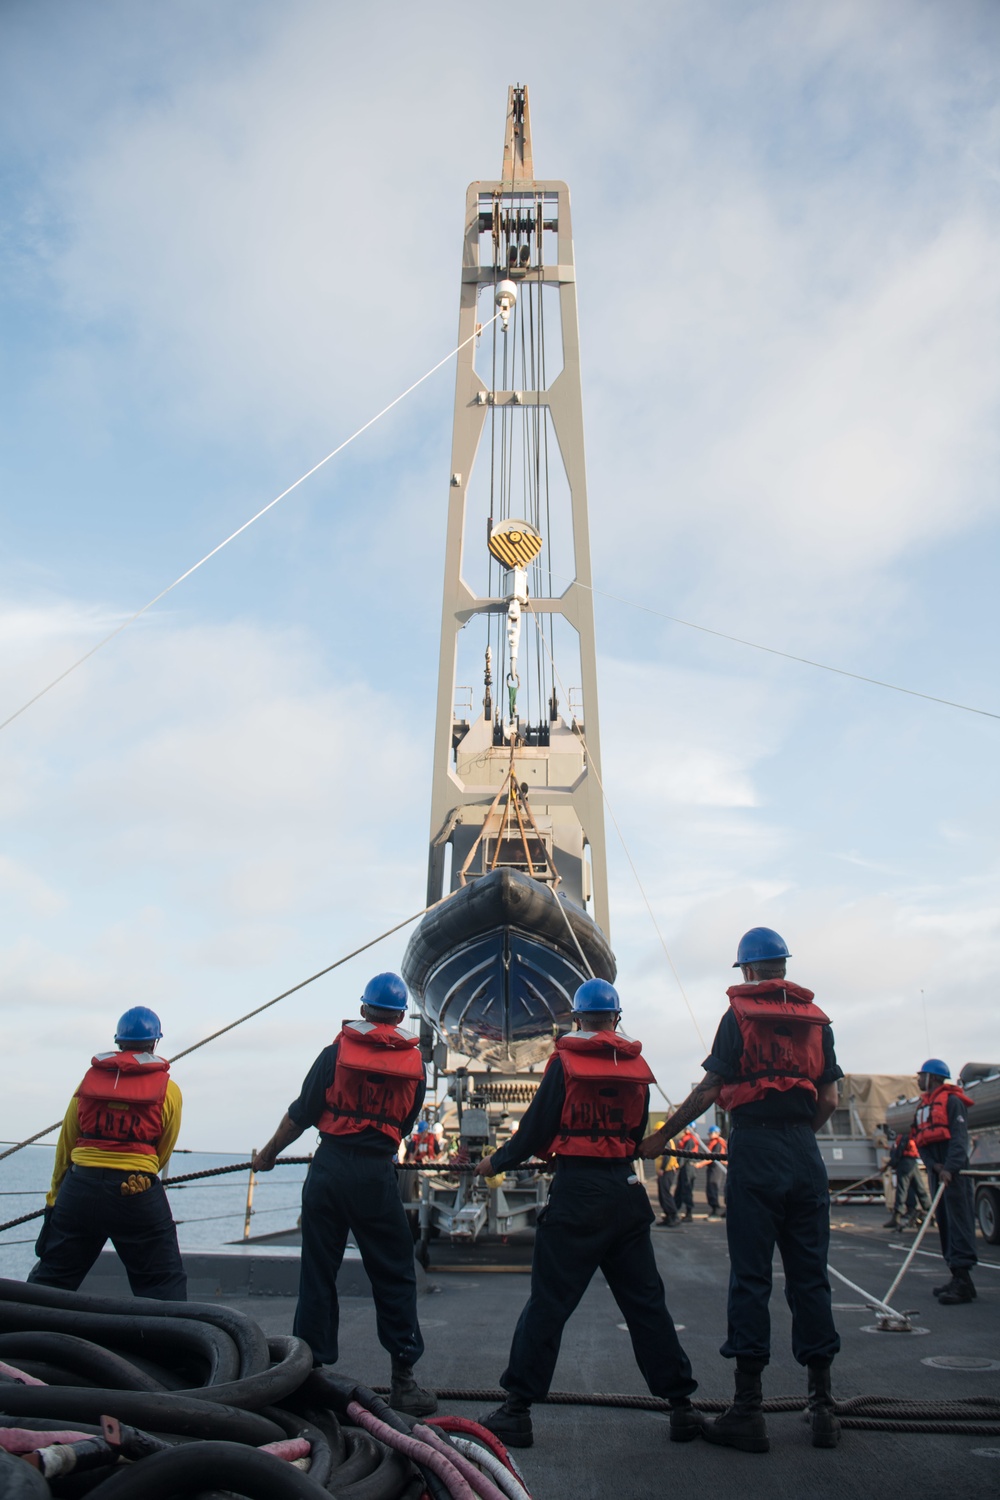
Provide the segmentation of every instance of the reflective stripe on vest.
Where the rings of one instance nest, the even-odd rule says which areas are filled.
[[[950,1140],[952,1134],[948,1117],[948,1100],[950,1095],[955,1095],[968,1106],[974,1102],[959,1086],[946,1082],[930,1093],[922,1095],[916,1112],[913,1139],[917,1148]]]
[[[743,1043],[738,1080],[723,1087],[718,1098],[721,1108],[729,1110],[766,1097],[768,1093],[801,1088],[818,1098],[817,1084],[825,1068],[822,1029],[830,1020],[813,1002],[813,992],[778,978],[729,988],[730,1007],[739,1027]]]
[[[403,1033],[393,1026],[367,1023],[345,1024],[336,1041],[338,1052],[333,1081],[326,1092],[326,1107],[318,1122],[319,1132],[334,1136],[351,1136],[373,1126],[382,1131],[398,1146],[401,1142],[403,1125],[415,1106],[418,1086],[424,1077],[424,1066],[418,1050],[418,1039]]]
[[[95,1057],[77,1092],[79,1133],[76,1147],[155,1156],[162,1131],[162,1107],[167,1088],[169,1069],[168,1061],[151,1053],[113,1052]]]
[[[598,1157],[604,1159],[629,1160],[635,1153],[634,1135],[641,1126],[646,1108],[646,1087],[656,1079],[641,1055],[641,1044],[611,1033],[597,1032],[582,1038],[579,1034],[559,1038],[549,1067],[558,1055],[564,1072],[565,1092],[559,1131],[543,1155]]]

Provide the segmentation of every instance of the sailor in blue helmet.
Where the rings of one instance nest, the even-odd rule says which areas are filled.
[[[425,1100],[425,1074],[416,1037],[399,1030],[408,1002],[407,988],[398,974],[382,973],[369,980],[361,1000],[361,1021],[345,1021],[336,1039],[320,1053],[269,1143],[253,1157],[254,1171],[271,1171],[280,1152],[309,1128],[318,1128],[322,1139],[308,1171],[302,1196],[300,1286],[293,1332],[310,1344],[317,1364],[335,1364],[338,1358],[339,1307],[335,1280],[352,1232],[373,1289],[378,1339],[391,1358],[390,1405],[414,1417],[436,1411],[436,1396],[417,1385],[412,1367],[425,1351],[418,1320],[413,1241],[398,1189],[394,1160],[402,1140],[409,1135]]]
[[[773,1250],[779,1248],[785,1275],[785,1294],[791,1310],[793,1354],[808,1370],[808,1399],[814,1447],[834,1447],[841,1437],[831,1389],[830,1366],[841,1345],[833,1320],[827,1265],[829,1241],[829,1186],[814,1133],[829,1119],[837,1105],[839,1069],[827,1015],[814,1004],[813,992],[784,978],[789,949],[776,931],[758,926],[742,936],[735,965],[742,970],[743,982],[728,989],[730,1006],[719,1025],[702,1081],[659,1131],[643,1143],[642,1155],[657,1155],[665,1139],[716,1101],[731,1114],[727,1187],[727,1236],[731,1268],[728,1301],[728,1332],[721,1354],[736,1361],[734,1402],[718,1420],[705,1426],[708,1440],[752,1452],[768,1451],[769,1441],[762,1406],[762,1373],[770,1359],[770,1304]]]
[[[933,1291],[942,1305],[955,1305],[973,1302],[977,1295],[970,1270],[979,1262],[975,1246],[974,1195],[971,1179],[960,1175],[969,1162],[967,1111],[973,1100],[959,1086],[950,1082],[950,1071],[943,1060],[932,1058],[924,1062],[918,1076],[921,1097],[914,1122],[913,1139],[926,1168],[929,1181],[934,1190],[943,1185],[943,1192],[935,1211],[943,1257],[951,1274],[951,1279]]]
[[[35,1247],[39,1260],[28,1276],[28,1281],[76,1291],[110,1238],[126,1271],[133,1295],[180,1301],[186,1300],[186,1278],[178,1248],[176,1230],[159,1175],[174,1149],[181,1124],[182,1098],[178,1085],[169,1078],[169,1062],[154,1053],[162,1032],[158,1015],[144,1006],[133,1006],[120,1017],[115,1036],[117,1050],[97,1054],[67,1108],[59,1136],[43,1226]]]
[[[698,1437],[704,1421],[689,1400],[697,1386],[666,1305],[663,1284],[656,1268],[649,1229],[654,1217],[645,1188],[635,1172],[634,1159],[647,1125],[651,1072],[641,1055],[641,1045],[619,1032],[620,1004],[616,989],[604,980],[592,979],[579,986],[573,1003],[576,1032],[559,1037],[537,1092],[510,1140],[478,1163],[477,1174],[492,1177],[532,1157],[555,1158],[556,1168],[547,1204],[538,1215],[533,1252],[530,1297],[518,1321],[501,1385],[508,1393],[504,1404],[481,1421],[508,1446],[526,1447],[532,1444],[531,1403],[544,1399],[551,1385],[564,1327],[598,1268],[602,1271],[628,1326],[636,1361],[652,1394],[670,1400],[670,1437],[677,1442]]]

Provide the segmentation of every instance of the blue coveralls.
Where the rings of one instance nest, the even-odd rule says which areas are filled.
[[[649,1229],[654,1216],[644,1184],[636,1177],[633,1162],[579,1156],[559,1157],[547,1203],[537,1216],[529,1298],[520,1316],[512,1341],[508,1365],[499,1382],[504,1389],[530,1403],[543,1399],[550,1389],[564,1327],[597,1271],[601,1270],[627,1324],[636,1361],[651,1394],[667,1399],[687,1397],[698,1388],[665,1302],[664,1288],[656,1266]],[[516,1134],[492,1156],[495,1172],[506,1171],[549,1147],[557,1133],[565,1097],[565,1076],[558,1056],[549,1066]],[[636,1150],[645,1133],[648,1116],[648,1088],[645,1113],[635,1136]]]
[[[747,1368],[762,1368],[770,1361],[770,1301],[774,1246],[778,1247],[785,1275],[785,1295],[792,1314],[792,1348],[800,1365],[832,1359],[840,1349],[840,1339],[833,1322],[827,1263],[829,1244],[829,1183],[811,1124],[816,1100],[808,1090],[796,1088],[783,1092],[771,1090],[764,1097],[733,1109],[728,1143],[727,1236],[731,1267],[728,1300],[728,1333],[720,1352]],[[732,1084],[738,1081],[743,1042],[736,1018],[730,1010],[722,1019],[704,1068]],[[824,1070],[816,1084],[832,1083],[844,1075],[836,1062],[831,1027],[823,1027]]]
[[[425,1351],[417,1314],[417,1295],[412,1236],[400,1196],[393,1158],[398,1148],[390,1136],[371,1125],[351,1136],[323,1135],[306,1177],[302,1196],[300,1285],[293,1332],[310,1344],[316,1364],[333,1364],[338,1360],[339,1305],[336,1284],[349,1233],[353,1234],[372,1287],[378,1340],[392,1358],[413,1365]],[[326,1093],[333,1081],[338,1049],[333,1043],[320,1054],[303,1083],[299,1098],[288,1108],[289,1117],[299,1126],[316,1126],[326,1107]],[[410,1134],[423,1105],[426,1084],[419,1082],[413,1107],[402,1126],[403,1137]]]
[[[948,1126],[951,1132],[950,1140],[930,1143],[919,1148],[933,1193],[940,1183],[934,1167],[943,1166],[953,1173],[951,1183],[946,1186],[935,1210],[943,1259],[952,1271],[971,1269],[978,1261],[975,1243],[974,1191],[971,1179],[957,1175],[969,1162],[967,1108],[956,1094],[949,1094],[947,1101]]]

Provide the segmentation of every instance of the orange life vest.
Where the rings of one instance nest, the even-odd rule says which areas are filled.
[[[720,1136],[712,1136],[708,1138],[707,1147],[708,1151],[714,1154],[720,1154],[726,1152],[727,1148],[727,1142]]]
[[[415,1104],[418,1086],[424,1077],[424,1066],[418,1050],[418,1037],[405,1035],[396,1026],[359,1021],[345,1023],[336,1040],[338,1052],[333,1081],[326,1092],[326,1106],[318,1122],[320,1133],[335,1136],[355,1135],[372,1126],[382,1131],[398,1146],[401,1141],[403,1127]]]
[[[575,1033],[559,1037],[549,1067],[558,1055],[565,1078],[565,1094],[559,1130],[543,1155],[598,1157],[602,1159],[629,1160],[635,1153],[634,1135],[642,1123],[646,1108],[646,1087],[656,1079],[641,1055],[641,1044],[610,1031],[588,1034]]]
[[[115,1052],[96,1055],[77,1092],[79,1133],[76,1146],[117,1152],[155,1156],[162,1129],[162,1107],[168,1083],[169,1062],[148,1052]]]
[[[676,1149],[679,1151],[695,1151],[700,1149],[699,1139],[695,1132],[688,1127],[676,1141]]]
[[[830,1020],[813,1002],[813,992],[782,978],[736,985],[726,991],[744,1043],[738,1080],[722,1087],[718,1104],[727,1111],[766,1097],[769,1092],[786,1092],[797,1087],[806,1090],[814,1099],[818,1097],[817,1083],[825,1068],[822,1029]]]
[[[930,1144],[951,1140],[951,1131],[948,1119],[948,1097],[954,1094],[969,1107],[974,1101],[957,1085],[944,1082],[931,1092],[923,1095],[916,1112],[913,1140],[918,1149]]]

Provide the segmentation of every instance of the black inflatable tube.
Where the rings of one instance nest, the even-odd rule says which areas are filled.
[[[240,1362],[237,1349],[231,1337],[218,1328],[198,1321],[173,1318],[158,1318],[122,1313],[114,1316],[0,1300],[0,1332],[45,1331],[69,1333],[120,1349],[136,1349],[144,1353],[155,1347],[160,1358],[166,1350],[185,1360],[196,1359],[208,1367],[204,1384],[214,1386],[234,1382],[238,1377]]]
[[[333,1456],[329,1441],[323,1431],[305,1418],[280,1407],[264,1407],[261,1414],[281,1427],[287,1437],[304,1439],[310,1443],[310,1458],[309,1475],[319,1484],[326,1485],[330,1479],[334,1469]]]
[[[349,1402],[355,1400],[396,1431],[407,1436],[411,1435],[413,1420],[407,1421],[371,1389],[348,1378],[336,1374],[327,1368],[313,1370],[303,1390],[312,1398],[345,1413]],[[450,1500],[449,1492],[437,1474],[430,1468],[418,1463],[424,1485],[434,1500]]]
[[[4,1500],[50,1500],[51,1494],[50,1488],[40,1472],[25,1463],[19,1458],[0,1450],[0,1493]]]
[[[382,1451],[379,1466],[364,1478],[346,1486],[342,1484],[339,1471],[334,1473],[333,1480],[339,1500],[394,1500],[409,1489],[409,1477],[415,1474],[419,1483],[418,1496],[425,1490],[426,1482],[423,1473],[418,1471],[406,1456],[395,1450],[380,1444]]]
[[[268,1339],[269,1352],[277,1362],[267,1370],[243,1379],[178,1393],[184,1395],[197,1395],[205,1401],[216,1401],[255,1411],[263,1406],[274,1405],[299,1388],[312,1368],[313,1357],[311,1349],[303,1340],[293,1336],[282,1335]]]
[[[202,1439],[217,1439],[257,1446],[282,1440],[286,1435],[279,1426],[256,1413],[196,1398],[188,1393],[155,1394],[117,1391],[103,1388],[80,1388],[12,1385],[3,1387],[1,1404],[7,1416],[25,1416],[59,1420],[67,1429],[77,1422],[98,1423],[105,1414],[152,1433]]]
[[[132,1296],[113,1298],[0,1278],[0,1300],[28,1303],[37,1306],[63,1308],[103,1315],[142,1315],[150,1317],[173,1317],[209,1323],[230,1335],[240,1352],[240,1376],[246,1376],[266,1369],[269,1361],[265,1336],[254,1320],[237,1309],[215,1304],[170,1301]]]
[[[87,1377],[90,1383],[112,1388],[161,1392],[165,1389],[161,1383],[122,1357],[95,1343],[67,1333],[38,1331],[0,1334],[0,1358],[16,1364],[18,1356],[49,1361],[76,1375]]]
[[[347,1453],[344,1461],[336,1472],[338,1490],[365,1479],[377,1469],[384,1452],[383,1446],[379,1444],[361,1428],[346,1428],[345,1433]]]
[[[331,1493],[307,1474],[288,1463],[236,1443],[209,1441],[156,1454],[119,1471],[90,1492],[94,1500],[174,1500],[175,1496],[197,1494],[214,1487],[234,1491],[250,1500],[330,1500]]]

